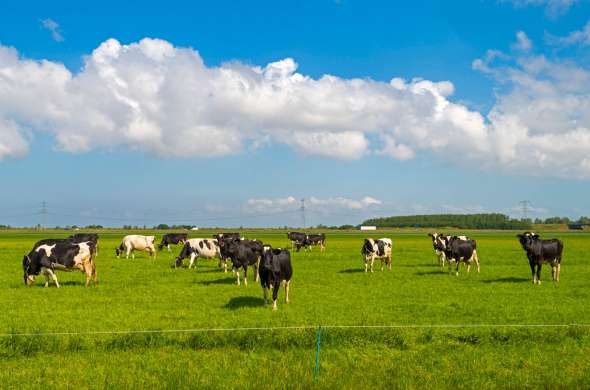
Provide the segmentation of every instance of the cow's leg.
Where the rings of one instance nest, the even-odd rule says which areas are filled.
[[[456,276],[460,275],[459,274],[459,271],[460,259],[457,259],[455,260],[456,264]]]
[[[93,280],[94,286],[98,285],[98,278],[96,269],[96,265],[94,261],[92,262]]]
[[[196,255],[195,253],[191,253],[189,263],[189,267],[187,268],[191,269],[193,265],[194,260],[195,262]]]
[[[476,264],[477,268],[477,272],[480,273],[480,264],[478,258],[477,253],[478,252],[474,251],[473,258]]]
[[[471,272],[470,271],[471,266],[471,262],[469,262],[471,261],[467,262],[467,273]]]
[[[559,283],[560,275],[560,263],[558,263],[557,266],[557,279],[556,279]]]
[[[384,270],[384,266],[385,258],[386,257],[382,256],[380,257],[381,269],[382,273]]]
[[[289,301],[289,294],[290,280],[286,280],[285,283],[285,291],[286,299],[285,301],[288,305]]]
[[[276,283],[274,283],[273,290],[273,297],[272,295],[273,301],[273,311],[276,311],[277,309],[277,301],[278,291],[280,287],[281,282],[280,281],[276,281]]]
[[[246,287],[247,285],[247,265],[246,265],[243,267],[244,271],[244,283]]]
[[[268,297],[267,286],[263,286],[263,290],[264,304],[267,305],[268,301]]]
[[[45,282],[44,286],[46,289],[49,285],[49,279],[50,281],[49,272],[48,274],[47,269],[43,268],[45,269],[42,269],[42,272],[45,278]]]
[[[57,277],[54,272],[50,268],[46,268],[47,272],[47,273],[55,283],[56,287],[59,288],[60,286],[58,282]],[[46,286],[47,288],[48,284],[46,281]]]
[[[392,269],[392,256],[393,255],[389,254],[388,259],[388,265],[390,272]]]
[[[240,286],[240,279],[239,268],[236,268],[234,272],[235,272],[237,279],[237,285]]]
[[[537,282],[540,286],[541,282],[541,275],[542,265],[543,264],[539,263],[537,265]]]
[[[260,258],[258,258],[258,259],[254,266],[255,278],[255,282],[258,282],[259,280],[259,271],[258,273],[260,262]]]
[[[171,252],[171,249],[170,244],[167,244],[168,253],[169,252]]]
[[[371,264],[370,268],[371,272],[374,272],[374,266],[375,256],[372,256],[371,259]]]

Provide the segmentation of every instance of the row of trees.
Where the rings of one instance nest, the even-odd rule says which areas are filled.
[[[513,219],[506,215],[498,213],[487,213],[485,214],[448,214],[428,215],[396,216],[370,219],[363,222],[363,225],[373,225],[379,227],[408,227],[423,228],[430,227],[434,228],[441,227],[451,227],[467,229],[530,229],[531,225],[530,221],[524,221]]]

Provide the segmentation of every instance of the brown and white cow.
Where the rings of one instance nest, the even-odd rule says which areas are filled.
[[[156,258],[155,240],[155,236],[133,235],[128,235],[123,238],[121,245],[116,249],[116,255],[118,259],[122,253],[126,252],[126,259],[128,259],[131,253],[133,260],[135,257],[133,252],[137,250],[140,251],[147,251],[151,257]]]
[[[24,281],[26,285],[30,285],[34,282],[36,275],[43,274],[45,277],[45,287],[48,287],[50,278],[54,281],[57,288],[61,287],[60,286],[54,271],[57,270],[70,271],[78,269],[86,274],[86,286],[88,286],[92,277],[94,280],[94,285],[98,284],[98,280],[94,258],[96,251],[95,242],[90,242],[74,243],[68,240],[56,240],[53,242],[47,242],[51,240],[44,240],[44,242],[37,243],[31,252],[23,258]]]

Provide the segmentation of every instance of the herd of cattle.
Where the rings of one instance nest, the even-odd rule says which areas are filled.
[[[288,249],[276,248],[255,239],[245,239],[238,233],[218,233],[211,238],[189,238],[186,233],[164,234],[161,243],[157,246],[160,251],[165,247],[171,252],[171,245],[181,244],[182,248],[175,262],[175,267],[181,267],[184,259],[189,258],[188,268],[192,268],[196,258],[219,259],[219,265],[226,273],[228,260],[232,262],[232,269],[240,286],[240,269],[243,269],[243,283],[247,285],[247,271],[249,266],[253,266],[256,281],[260,280],[266,303],[268,290],[273,289],[273,309],[276,309],[277,293],[282,282],[285,286],[286,302],[288,302],[289,283],[292,277],[291,255]],[[54,270],[80,270],[86,274],[86,287],[93,279],[95,286],[98,282],[95,260],[99,247],[97,233],[79,233],[64,239],[46,239],[38,241],[27,255],[23,257],[24,283],[31,286],[38,274],[45,275],[45,288],[49,285],[50,278],[58,288],[59,284]],[[534,283],[540,284],[541,269],[543,262],[552,266],[552,280],[559,281],[561,260],[563,251],[563,242],[557,239],[542,240],[538,234],[529,232],[517,235],[529,261]],[[480,270],[476,241],[466,236],[453,236],[436,233],[431,233],[432,244],[440,266],[444,267],[446,261],[450,270],[453,265],[458,276],[460,263],[465,263],[469,273],[472,262],[476,264],[478,273]],[[377,258],[381,261],[381,271],[386,267],[392,270],[392,253],[393,243],[390,238],[373,239],[366,238],[360,251],[365,263],[365,272],[374,271],[374,263]],[[156,254],[155,236],[127,235],[116,249],[117,259],[124,253],[127,259],[131,255],[134,259],[134,251],[147,251],[155,260]],[[319,246],[321,252],[325,251],[325,234],[308,234],[300,232],[288,232],[287,236],[293,249],[311,250],[312,246]]]

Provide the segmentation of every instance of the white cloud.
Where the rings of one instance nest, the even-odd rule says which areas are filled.
[[[590,178],[590,160],[587,156],[590,123],[588,70],[569,62],[554,61],[530,54],[531,44],[524,32],[519,32],[516,60],[497,50],[489,50],[484,58],[473,61],[473,68],[490,75],[505,87],[493,109],[485,116],[451,100],[455,87],[449,81],[435,82],[421,79],[405,80],[396,77],[388,83],[364,79],[345,79],[329,75],[316,79],[298,73],[295,60],[288,58],[262,66],[251,66],[234,61],[217,67],[207,67],[194,49],[174,47],[171,43],[156,38],[125,45],[113,39],[105,41],[86,58],[84,68],[74,75],[60,63],[22,59],[15,49],[0,46],[0,124],[1,157],[18,157],[26,153],[28,136],[23,135],[22,127],[52,134],[58,149],[74,153],[121,147],[161,156],[181,157],[230,155],[276,143],[288,145],[303,154],[356,160],[368,154],[379,154],[399,160],[411,159],[423,151],[458,163],[535,175]]]
[[[531,6],[541,6],[545,7],[546,15],[551,18],[555,18],[564,14],[568,12],[573,5],[579,1],[577,0],[501,0],[499,1],[512,3],[515,7],[520,8]]]
[[[566,36],[562,37],[554,36],[550,34],[547,34],[547,39],[546,39],[549,44],[561,46],[568,46],[577,44],[586,45],[590,45],[590,21],[588,21],[584,27],[580,30],[574,31]]]
[[[365,210],[375,206],[383,205],[381,201],[372,197],[368,196],[358,199],[352,199],[344,197],[319,198],[313,196],[306,199],[306,207],[310,210],[321,212],[324,211],[350,210]],[[298,211],[300,207],[300,201],[293,196],[289,196],[284,198],[261,198],[249,199],[245,205],[245,210],[249,212],[279,212]]]
[[[28,151],[28,144],[23,135],[23,130],[18,125],[18,124],[11,120],[3,119],[0,115],[0,161],[7,158],[17,158],[26,155]]]
[[[55,42],[60,42],[64,41],[64,37],[61,33],[59,24],[55,21],[49,18],[42,20],[41,23],[42,27],[46,29],[51,32],[52,38]]]
[[[516,41],[512,46],[513,49],[525,52],[530,51],[532,48],[532,42],[524,31],[517,31],[516,36],[517,40]]]

